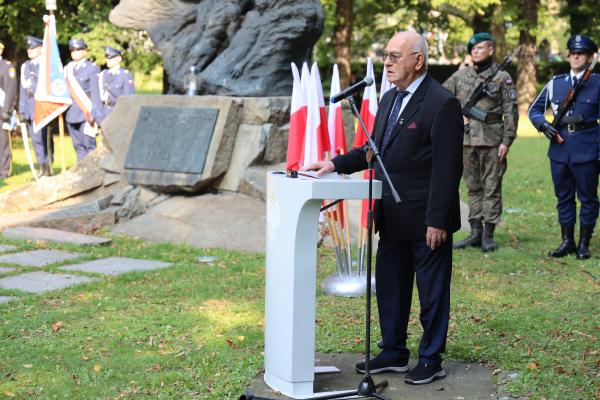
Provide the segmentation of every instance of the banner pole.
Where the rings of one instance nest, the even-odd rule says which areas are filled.
[[[61,145],[61,172],[65,172],[65,142],[64,123],[64,119],[63,114],[59,114],[59,134]]]

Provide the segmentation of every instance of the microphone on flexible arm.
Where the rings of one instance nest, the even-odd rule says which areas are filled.
[[[336,103],[352,95],[356,92],[366,87],[371,86],[374,82],[373,78],[369,77],[365,77],[364,79],[347,88],[341,92],[331,97],[330,100],[331,103]]]

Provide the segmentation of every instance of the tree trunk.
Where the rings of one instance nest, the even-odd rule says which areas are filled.
[[[346,87],[350,84],[351,68],[351,46],[352,24],[353,7],[352,0],[336,0],[336,20],[334,30],[334,49],[335,61],[338,65],[340,73],[340,84],[342,88]]]
[[[491,23],[491,33],[494,40],[494,46],[495,50],[494,54],[494,58],[496,62],[500,62],[507,56],[510,51],[507,47],[506,36],[506,29],[504,20],[503,15],[503,11],[502,4],[498,2],[493,8],[493,15]]]
[[[520,29],[519,42],[521,49],[518,59],[517,72],[517,86],[519,113],[526,113],[529,105],[536,96],[536,74],[535,65],[536,43],[536,38],[532,33],[532,28],[537,25],[537,13],[539,5],[539,0],[522,0],[519,14],[520,18]]]

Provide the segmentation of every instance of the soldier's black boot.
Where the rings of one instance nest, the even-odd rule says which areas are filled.
[[[487,252],[496,251],[497,247],[493,239],[494,229],[495,231],[495,224],[485,223],[482,236],[482,241],[481,248],[482,252]]]
[[[482,232],[483,230],[481,221],[473,221],[470,223],[471,227],[471,234],[466,238],[457,242],[452,246],[456,249],[461,249],[465,248],[469,246],[476,247],[480,247],[482,240]]]
[[[561,225],[561,233],[562,241],[558,248],[554,250],[549,252],[548,256],[551,257],[560,258],[565,256],[576,252],[577,248],[574,238],[574,226]]]
[[[576,258],[580,260],[587,259],[591,258],[591,254],[588,249],[591,238],[593,231],[593,226],[580,225],[580,233],[579,244],[576,251]]]

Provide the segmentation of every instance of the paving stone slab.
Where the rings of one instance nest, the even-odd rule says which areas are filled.
[[[35,272],[0,279],[0,287],[6,289],[15,289],[27,292],[40,294],[48,291],[66,288],[74,285],[92,282],[98,279],[94,278],[74,275],[62,274],[53,274],[41,271]]]
[[[0,304],[5,303],[15,300],[19,298],[12,296],[0,296]]]
[[[50,241],[54,242],[74,244],[81,246],[91,246],[106,245],[111,243],[111,239],[102,237],[81,234],[77,233],[46,228],[40,228],[20,226],[21,227],[6,228],[3,233],[4,237],[13,239]]]
[[[55,250],[42,249],[40,250],[35,250],[23,252],[7,254],[0,256],[0,263],[11,264],[16,264],[21,266],[38,267],[43,267],[50,264],[67,260],[78,258],[84,255],[80,253],[72,253]]]
[[[107,275],[118,275],[129,272],[136,271],[149,271],[168,267],[172,265],[171,263],[157,261],[119,257],[109,257],[79,264],[62,267],[59,269],[73,271],[100,273]]]
[[[475,400],[498,399],[498,390],[493,381],[493,371],[477,363],[463,363],[445,362],[443,366],[447,375],[445,379],[437,380],[427,385],[409,385],[404,382],[406,374],[402,373],[388,373],[373,375],[373,380],[377,383],[387,379],[389,385],[383,389],[379,393],[392,399],[413,400]],[[363,355],[350,353],[334,354],[325,354],[317,353],[315,362],[318,366],[335,366],[340,369],[340,373],[316,375],[314,386],[316,392],[355,390],[363,376],[355,372],[355,363],[362,361]],[[275,392],[264,383],[264,374],[259,374],[248,385],[252,393],[256,396],[262,396],[272,399],[290,399],[285,396]],[[413,368],[418,360],[410,360],[408,368]]]
[[[6,245],[0,245],[0,253],[2,253],[16,250],[16,246]]]
[[[14,271],[15,269],[16,268],[4,267],[0,267],[0,274],[8,273]]]

